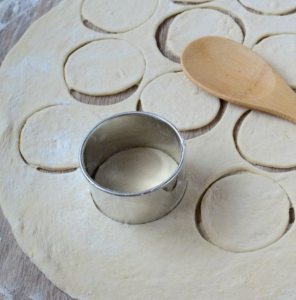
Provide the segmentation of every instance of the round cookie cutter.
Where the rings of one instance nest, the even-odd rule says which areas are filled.
[[[164,216],[176,207],[181,200],[185,192],[187,186],[185,166],[185,153],[186,145],[182,136],[175,126],[163,118],[154,114],[143,112],[127,112],[118,114],[104,120],[95,126],[88,134],[82,144],[79,155],[79,161],[81,169],[85,177],[90,182],[90,190],[94,201],[99,210],[104,214],[114,220],[125,223],[132,224],[139,224],[154,221]],[[167,180],[152,188],[141,192],[129,193],[124,193],[108,189],[97,183],[94,178],[99,167],[109,158],[119,152],[127,149],[137,147],[148,147],[160,150],[171,156],[176,161],[178,166],[174,172]]]

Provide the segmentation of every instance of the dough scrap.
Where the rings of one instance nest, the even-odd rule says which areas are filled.
[[[192,10],[184,12],[176,17],[169,28],[167,42],[167,48],[180,58],[182,53],[182,52],[188,44],[196,39],[207,36],[216,36],[225,37],[241,43],[243,42],[243,34],[239,25],[229,16],[219,11],[212,9],[192,9]],[[207,22],[210,18],[212,23]]]
[[[117,40],[111,39],[97,41],[90,43],[71,54],[65,66],[65,78],[69,88],[87,95],[96,96],[100,96],[114,94],[124,91],[133,86],[139,83],[143,76],[145,71],[145,62],[141,51],[135,46],[129,42],[122,40]]]
[[[217,246],[229,251],[238,252],[245,252],[259,250],[277,241],[283,235],[287,228],[289,220],[289,210],[290,204],[286,194],[277,183],[265,177],[249,173],[245,173],[238,175],[232,175],[221,179],[212,185],[208,190],[202,200],[201,208],[201,212],[203,227],[209,239]]]
[[[275,15],[288,13],[296,9],[296,4],[294,0],[243,0],[239,0],[243,5],[249,8],[265,14],[270,14]]]
[[[275,69],[281,76],[291,87],[296,88],[296,34],[281,34],[266,38],[253,47],[253,51],[259,55]]]
[[[97,182],[102,186],[111,190],[124,193],[132,193],[145,191],[157,186],[167,180],[174,172],[178,166],[175,160],[170,156],[162,151],[155,149],[138,147],[140,148],[133,148],[126,150],[120,152],[111,157],[101,165],[96,174],[95,181]]]
[[[214,119],[218,112],[220,107],[220,103],[219,99],[205,92],[190,82],[182,72],[166,74],[152,81],[144,90],[141,96],[141,102],[144,111],[151,112],[162,116],[171,122],[180,130],[189,130],[202,127],[210,123]]]
[[[257,111],[252,111],[244,120],[239,131],[237,142],[240,151],[246,159],[253,163],[268,167],[283,168],[290,168],[296,166],[296,125],[284,119],[261,112]]]
[[[102,118],[84,108],[66,105],[59,105],[44,109],[32,115],[27,121],[22,129],[20,143],[20,150],[25,160],[31,165],[50,170],[64,170],[78,167],[78,154],[82,141],[90,129],[96,125]]]
[[[133,29],[139,26],[146,21],[152,16],[155,11],[157,6],[158,0],[114,0],[110,1],[102,0],[86,0],[83,5],[82,10],[82,14],[84,18],[99,28],[104,30],[108,32],[125,32]]]

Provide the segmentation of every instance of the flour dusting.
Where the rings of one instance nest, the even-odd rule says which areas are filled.
[[[39,296],[37,295],[33,295],[27,298],[30,298],[28,299],[35,300],[41,300],[43,299]]]
[[[13,300],[13,297],[9,291],[5,288],[1,286],[0,287],[0,296],[4,296],[4,300]]]
[[[7,300],[14,300],[18,299],[15,293],[22,287],[11,285],[6,283],[2,286],[0,286],[0,299]],[[43,300],[43,297],[37,294],[34,294],[29,296],[27,295],[23,298],[21,299],[30,300]],[[9,277],[9,280],[13,280],[12,277]]]
[[[11,23],[18,18],[23,15],[27,14],[35,7],[40,3],[40,0],[25,0],[27,1],[21,0],[5,0],[1,2],[0,3],[0,31],[2,30]]]

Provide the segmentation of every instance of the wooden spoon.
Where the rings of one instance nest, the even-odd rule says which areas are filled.
[[[269,65],[259,56],[251,50],[240,44],[229,39],[209,36],[197,40],[189,44],[182,53],[181,61],[183,70],[185,74],[191,81],[202,89],[215,96],[241,106],[270,113],[296,123],[296,94],[277,73],[273,68]]]

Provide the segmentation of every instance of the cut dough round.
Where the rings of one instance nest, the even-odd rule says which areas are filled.
[[[251,111],[251,113],[245,118],[239,131],[237,143],[240,151],[246,159],[253,163],[268,167],[285,168],[296,167],[296,125],[288,121],[278,117],[268,114],[256,111]]]
[[[139,26],[148,20],[152,16],[156,9],[158,1],[156,0],[117,0],[113,1],[99,0],[86,0],[83,5],[82,10],[82,15],[84,19],[89,21],[96,26],[106,31],[115,33],[124,32],[131,30]]]
[[[243,34],[239,25],[229,16],[224,13],[211,9],[195,9],[181,13],[175,18],[169,29],[167,41],[167,48],[176,55],[180,57],[184,49],[188,44],[196,39],[207,36],[218,36],[228,38],[241,43],[243,42]],[[210,18],[211,22],[207,22]]]
[[[240,0],[241,3],[248,8],[252,9],[265,14],[272,14],[274,15],[288,13],[296,9],[296,4],[295,0],[244,0]]]
[[[205,232],[212,243],[219,247],[232,252],[245,252],[258,250],[268,246],[277,241],[284,233],[288,225],[289,219],[289,210],[290,204],[287,195],[277,183],[265,177],[249,173],[243,173],[226,177],[213,184],[208,190],[202,200],[201,209],[202,222]]]
[[[78,167],[78,152],[83,139],[91,128],[100,121],[100,117],[89,111],[80,107],[61,105],[44,109],[32,115],[27,121],[22,129],[20,143],[20,150],[25,160],[31,165],[51,170],[63,170]]]
[[[144,111],[151,112],[162,116],[170,121],[180,130],[189,130],[202,127],[210,123],[214,119],[218,112],[220,107],[220,103],[219,99],[205,92],[190,82],[182,72],[166,74],[152,81],[144,90],[141,96],[141,101]]]
[[[145,69],[145,62],[141,52],[135,45],[123,40],[101,40],[90,43],[79,49],[69,56],[68,60],[65,66],[65,78],[69,88],[87,95],[98,96],[114,94],[124,91],[133,86],[139,83],[143,76]]]
[[[140,148],[133,148],[119,152],[111,157],[104,163],[100,167],[96,175],[95,180],[97,182],[102,186],[111,190],[124,193],[132,193],[145,191],[157,186],[168,179],[174,172],[178,166],[175,160],[170,156],[162,151],[155,149],[138,147]]]
[[[292,34],[282,34],[280,35],[272,36],[264,39],[258,44],[253,47],[253,51],[260,55],[263,59],[269,63],[281,76],[291,87],[296,88],[296,35]]]

